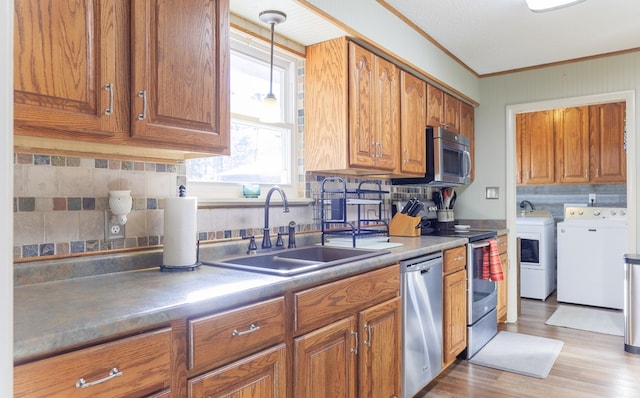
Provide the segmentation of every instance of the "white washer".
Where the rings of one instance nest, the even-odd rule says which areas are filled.
[[[535,210],[519,213],[516,223],[517,236],[520,240],[520,297],[531,298],[545,300],[556,288],[555,236],[555,226],[553,218],[548,210]]]
[[[627,231],[626,208],[586,207],[566,207],[565,212],[565,220],[557,224],[558,278],[557,298],[559,302],[564,302],[609,308],[622,309],[624,301],[624,263],[623,256],[627,249]]]

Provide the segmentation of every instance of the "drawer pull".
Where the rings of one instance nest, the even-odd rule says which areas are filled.
[[[460,256],[456,256],[454,260],[456,261],[460,261],[463,260],[464,257]]]
[[[76,383],[76,388],[84,389],[107,381],[116,377],[122,376],[123,372],[114,367],[109,373],[109,375],[101,379],[96,380],[91,382],[87,382],[84,378],[80,378]]]
[[[239,331],[235,329],[233,330],[232,335],[233,336],[241,336],[255,332],[261,329],[259,328],[261,327],[254,325],[256,324],[251,324],[248,330],[243,331]]]

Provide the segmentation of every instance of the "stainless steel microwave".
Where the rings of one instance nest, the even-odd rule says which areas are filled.
[[[468,137],[448,131],[441,127],[426,126],[426,173],[424,177],[412,178],[396,178],[392,179],[392,185],[419,185],[442,186],[457,186],[469,184],[471,172],[470,143]]]

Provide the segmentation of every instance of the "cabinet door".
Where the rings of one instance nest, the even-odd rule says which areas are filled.
[[[589,180],[589,114],[588,107],[574,107],[559,109],[555,110],[556,157],[556,183],[587,183]]]
[[[400,80],[398,68],[392,63],[376,56],[375,59],[375,73],[374,112],[375,117],[374,134],[377,145],[374,159],[376,168],[381,170],[394,171],[396,168],[396,162],[398,158],[399,146],[400,116]]]
[[[132,86],[130,92],[132,100],[131,131],[133,138],[171,148],[216,153],[228,153],[230,116],[228,107],[229,87],[229,41],[228,0],[186,0],[175,2],[152,0],[133,0],[132,29]]]
[[[116,22],[114,2],[110,0],[98,1],[64,1],[22,0],[15,1],[14,52],[14,117],[17,135],[26,133],[57,138],[73,139],[79,132],[85,135],[112,136],[117,131],[121,131],[125,124],[117,116],[122,114],[121,101],[116,102],[122,94],[126,94],[126,88],[116,85],[116,68],[125,68],[116,64]]]
[[[444,126],[447,130],[458,133],[460,126],[460,101],[456,98],[450,95],[445,93],[444,96]]]
[[[516,130],[515,135],[516,142],[515,145],[516,171],[516,184],[520,186],[523,182],[523,151],[522,149],[523,145],[522,130],[524,127],[524,114],[516,114],[515,121]]]
[[[471,167],[471,173],[470,177],[472,182],[474,180],[475,172],[475,158],[474,154],[475,150],[474,133],[474,123],[475,119],[474,114],[474,107],[464,102],[460,101],[460,127],[459,131],[461,135],[466,136],[469,140],[470,146],[469,153],[470,151]]]
[[[356,396],[356,374],[357,336],[355,315],[341,320],[295,339],[294,344],[294,396],[310,398],[317,397],[340,397],[351,398]]]
[[[554,112],[550,110],[528,113],[524,114],[518,127],[520,130],[517,136],[521,138],[522,160],[521,166],[522,168],[522,184],[552,184],[554,180]]]
[[[497,281],[497,314],[498,322],[506,322],[507,309],[508,293],[508,256],[506,252],[500,254],[500,258],[504,277],[504,281]]]
[[[286,398],[287,381],[286,346],[282,344],[236,362],[224,367],[189,380],[188,385],[188,398],[243,397],[278,398]]]
[[[427,86],[427,125],[435,127],[441,127],[444,123],[444,92],[441,90],[429,84]]]
[[[401,94],[400,99],[401,111],[400,122],[401,120],[400,137],[401,150],[400,153],[400,174],[407,174],[424,175],[426,171],[426,83],[422,80],[402,70],[401,75]]]
[[[626,115],[626,102],[593,105],[589,107],[590,143],[590,172],[591,182],[598,183],[626,183],[625,121]]]
[[[349,43],[349,120],[350,166],[374,167],[378,144],[374,135],[374,131],[377,127],[375,121],[375,106],[373,101],[375,64],[373,54],[367,50],[353,43]]]
[[[401,357],[402,347],[401,324],[401,300],[399,297],[378,305],[359,313],[360,356],[359,361],[359,396],[372,398],[379,397],[401,397]]]
[[[457,355],[465,349],[467,343],[466,312],[466,270],[462,270],[443,277],[443,365],[445,366],[454,361]]]

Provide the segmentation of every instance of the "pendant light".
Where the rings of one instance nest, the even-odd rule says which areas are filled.
[[[269,24],[271,29],[270,52],[270,81],[269,92],[264,99],[262,113],[261,111],[260,121],[268,123],[280,122],[280,111],[278,101],[273,92],[273,67],[274,45],[274,35],[275,25],[286,21],[287,16],[284,12],[273,10],[267,10],[260,13],[259,16],[260,21]]]

